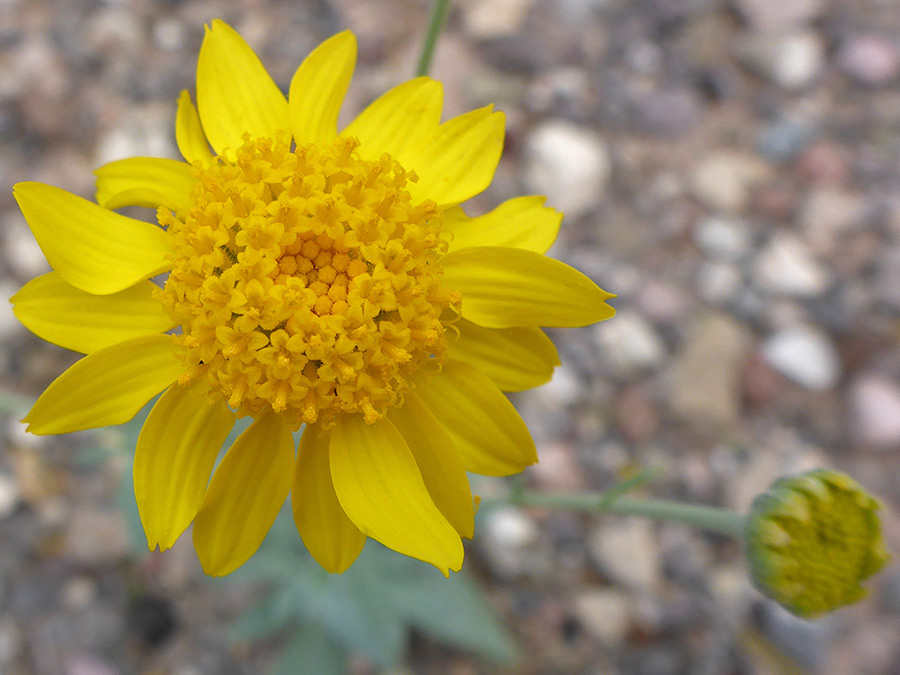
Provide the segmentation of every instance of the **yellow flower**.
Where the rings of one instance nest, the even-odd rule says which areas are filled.
[[[884,543],[877,511],[881,509],[880,503],[848,475],[824,469],[818,469],[800,475],[781,478],[755,499],[747,519],[745,542],[752,580],[757,589],[800,617],[815,618],[865,597],[868,591],[860,584],[879,571],[890,559]]]
[[[399,85],[377,99],[339,134],[336,121],[356,60],[356,38],[346,31],[324,42],[298,67],[286,99],[243,38],[221,21],[212,21],[199,52],[196,109],[185,91],[177,102],[176,141],[185,161],[141,157],[112,162],[97,170],[97,205],[43,183],[20,183],[15,198],[54,271],[28,283],[13,299],[18,318],[39,337],[87,355],[51,383],[25,419],[34,434],[55,434],[125,422],[161,390],[138,440],[134,468],[136,498],[150,548],[168,549],[191,523],[198,557],[208,574],[228,574],[254,554],[290,492],[296,527],[312,555],[329,571],[342,572],[354,561],[368,536],[404,554],[430,562],[446,574],[462,565],[462,537],[472,537],[474,508],[466,472],[508,476],[537,461],[534,445],[522,420],[502,392],[531,388],[547,381],[559,359],[540,326],[581,326],[613,316],[608,294],[574,269],[543,255],[556,236],[561,217],[538,197],[514,198],[481,217],[469,218],[457,204],[483,191],[492,179],[502,148],[505,117],[490,106],[441,122],[441,84],[423,76]],[[253,419],[213,472],[214,462],[236,418]],[[160,227],[112,211],[130,205],[156,207]],[[163,288],[147,279],[168,272]],[[304,428],[298,449],[291,433]]]

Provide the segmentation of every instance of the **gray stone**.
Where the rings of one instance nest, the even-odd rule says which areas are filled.
[[[880,604],[884,611],[895,616],[900,616],[900,571],[895,564],[884,570],[880,585],[878,596]]]
[[[777,232],[757,255],[753,262],[754,281],[758,288],[769,292],[798,297],[815,297],[825,293],[831,282],[831,276],[828,269],[820,263],[802,239],[790,233],[784,232]]]
[[[480,39],[487,39],[500,37],[520,32],[523,24],[531,7],[533,0],[482,0],[478,2],[459,3],[463,18],[463,24],[467,33],[473,37]]]
[[[820,187],[811,191],[804,205],[799,219],[807,240],[814,249],[823,252],[831,252],[839,243],[840,236],[847,232],[858,229],[865,219],[867,204],[863,196],[855,192],[832,187]]]
[[[768,125],[761,130],[757,143],[757,147],[762,155],[775,162],[788,162],[794,160],[801,151],[813,140],[815,133],[813,128],[806,122],[797,120],[785,119]]]
[[[836,60],[839,68],[846,74],[859,83],[872,86],[885,86],[896,80],[900,67],[900,54],[894,43],[881,37],[870,35],[859,35],[851,38],[842,46],[837,55]]]
[[[618,590],[607,588],[586,588],[574,598],[574,614],[589,633],[606,645],[615,646],[621,643],[630,628],[632,621],[632,604],[628,595]]]
[[[164,51],[174,52],[182,46],[187,38],[186,24],[172,17],[162,17],[153,24],[152,30],[153,42],[160,49]]]
[[[900,445],[900,387],[893,381],[879,374],[869,373],[861,375],[854,380],[849,388],[848,397],[852,429],[856,441],[866,446],[887,449],[897,449]]]
[[[667,398],[672,411],[676,416],[695,423],[727,427],[737,423],[740,411],[740,368],[750,344],[750,334],[744,326],[722,314],[712,314],[697,318],[690,327],[682,351],[677,354],[667,375],[669,394]]]
[[[690,130],[697,122],[701,113],[700,107],[695,95],[687,89],[675,88],[645,92],[637,96],[634,103],[638,125],[643,130],[656,135],[671,137],[676,137]]]
[[[589,536],[588,544],[590,557],[600,571],[616,583],[634,590],[646,592],[656,590],[661,578],[661,555],[653,524],[647,520],[632,518],[611,520],[600,524]]]
[[[559,209],[571,217],[576,217],[586,212],[602,198],[611,172],[611,166],[607,144],[600,135],[590,130],[565,121],[554,120],[545,123],[532,130],[526,141],[524,176],[528,190],[547,195],[549,205]]]
[[[827,617],[819,621],[811,621],[799,618],[773,601],[765,600],[759,613],[759,630],[779,651],[788,656],[806,672],[820,672],[826,656],[832,617]]]
[[[734,263],[715,261],[704,261],[698,265],[695,276],[698,294],[704,301],[716,305],[720,305],[733,300],[743,285],[743,279],[740,269]]]
[[[6,666],[12,663],[21,649],[23,641],[21,632],[18,627],[15,619],[4,615],[0,620],[0,665]]]
[[[181,158],[173,141],[171,129],[171,106],[147,105],[142,107],[135,107],[119,124],[100,139],[95,149],[94,163],[99,166],[111,161],[138,156]]]
[[[554,405],[569,405],[577,402],[584,397],[584,387],[578,375],[570,365],[562,364],[554,369],[551,380],[540,388],[537,393],[542,398]]]
[[[883,251],[876,264],[876,272],[874,290],[877,299],[894,309],[900,309],[900,247],[894,246]]]
[[[795,92],[808,88],[816,81],[825,64],[825,48],[821,36],[813,30],[804,29],[780,33],[753,33],[745,36],[739,43],[738,53],[745,65],[787,91]]]
[[[819,391],[831,389],[838,383],[841,373],[840,359],[833,343],[827,334],[812,326],[798,326],[779,331],[768,338],[762,346],[763,355],[769,364],[793,381],[810,390]]]
[[[684,289],[659,279],[648,278],[637,294],[636,303],[644,315],[658,324],[668,324],[677,322],[686,312],[690,311],[691,299]]]
[[[0,473],[0,519],[5,518],[13,512],[20,500],[21,494],[17,483],[14,477],[5,473]]]
[[[693,170],[690,180],[690,189],[692,194],[705,205],[711,209],[728,213],[737,213],[743,210],[748,204],[751,188],[769,175],[770,171],[766,164],[754,156],[725,150],[715,152],[702,158]]]
[[[614,321],[604,322],[594,328],[601,352],[611,365],[614,372],[622,377],[657,367],[666,357],[666,346],[651,323],[638,313],[631,311],[619,312]]]
[[[495,574],[504,579],[513,579],[534,573],[535,562],[540,553],[540,532],[535,522],[519,509],[511,508],[495,509],[487,514],[480,526],[482,534],[480,541],[486,558]]]
[[[6,301],[9,298],[20,289],[17,284],[13,284],[5,280],[0,280],[0,297],[4,300],[0,305],[0,338],[7,339],[16,334],[26,330],[19,321],[14,314],[12,304]]]
[[[753,236],[746,222],[740,219],[724,216],[712,216],[699,221],[694,230],[694,241],[707,255],[729,261],[735,261],[740,260],[748,254],[752,248]]]
[[[582,69],[569,66],[551,69],[536,76],[531,83],[525,96],[526,102],[530,109],[536,112],[545,113],[560,109],[567,110],[586,108],[592,95],[592,84],[588,73]]]
[[[21,214],[17,211],[3,218],[2,225],[3,256],[4,260],[20,279],[30,279],[47,272],[51,269],[44,255]]]

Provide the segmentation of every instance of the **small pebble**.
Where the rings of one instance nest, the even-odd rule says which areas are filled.
[[[771,366],[795,382],[808,389],[815,391],[822,391],[833,388],[837,384],[841,374],[840,361],[834,344],[825,332],[810,326],[800,326],[779,331],[768,338],[762,346],[763,355]]]
[[[836,59],[837,66],[846,74],[858,83],[873,86],[885,86],[895,81],[900,70],[900,53],[895,43],[884,38],[872,35],[858,35],[849,39],[839,50]]]
[[[548,205],[563,211],[568,217],[573,218],[585,213],[601,201],[611,174],[611,164],[607,144],[600,135],[588,129],[563,121],[550,121],[544,123],[532,131],[526,142],[524,178],[529,190],[546,195]]]

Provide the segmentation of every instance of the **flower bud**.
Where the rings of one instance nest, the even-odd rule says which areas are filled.
[[[758,590],[802,618],[813,618],[855,602],[868,594],[860,583],[881,569],[890,558],[884,544],[877,512],[881,507],[880,503],[847,475],[819,468],[801,475],[779,479],[764,493],[756,497],[746,522],[745,543],[752,581]]]

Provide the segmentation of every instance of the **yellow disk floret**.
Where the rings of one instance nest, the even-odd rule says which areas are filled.
[[[173,246],[173,268],[159,298],[183,330],[177,340],[188,368],[182,383],[202,379],[240,415],[258,415],[270,408],[284,417],[294,428],[345,413],[359,413],[370,423],[382,417],[386,409],[399,403],[412,374],[427,366],[436,370],[446,359],[445,321],[459,305],[459,296],[442,285],[439,260],[447,245],[441,238],[441,215],[434,202],[414,202],[405,186],[416,178],[386,154],[374,162],[359,158],[355,138],[289,149],[281,139],[246,139],[231,162],[220,157],[214,165],[197,169],[191,207],[176,214],[161,209],[157,218],[167,229]]]

